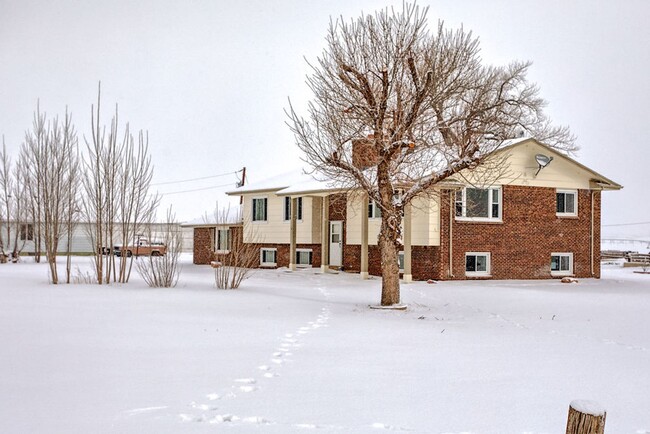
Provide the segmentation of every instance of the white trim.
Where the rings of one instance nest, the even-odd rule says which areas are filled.
[[[381,219],[381,209],[374,200],[369,200],[368,205],[369,209],[366,212],[367,216],[368,214],[368,219],[372,220],[376,220]]]
[[[293,198],[289,196],[285,196],[282,202],[283,209],[282,211],[283,219],[283,223],[290,223],[291,219],[289,214],[289,216],[286,215],[286,201],[289,200],[289,213],[291,208],[291,202]],[[298,200],[297,209],[297,214],[296,219],[297,223],[302,223],[303,219],[302,220],[302,215],[304,211],[304,204],[303,197],[301,196],[296,198]]]
[[[570,276],[574,274],[574,258],[572,252],[552,252],[551,255],[551,265],[553,256],[564,257],[569,257],[569,270],[554,270],[553,271],[551,267],[551,276]],[[561,265],[561,261],[559,264]]]
[[[556,189],[556,202],[555,206],[556,212],[556,216],[561,217],[578,217],[578,191],[569,189]],[[557,194],[566,194],[564,195],[570,194],[574,196],[574,212],[557,212]],[[565,209],[566,207],[566,201],[565,203]]]
[[[502,220],[503,212],[503,191],[502,186],[493,186],[481,189],[469,186],[457,191],[454,195],[460,194],[461,198],[460,202],[455,195],[454,197],[454,212],[455,220],[460,221],[483,222],[496,222],[500,223],[504,221]],[[488,199],[488,212],[489,216],[485,217],[467,217],[467,196],[466,198],[467,189],[482,190],[489,190]],[[494,204],[498,205],[498,213],[497,217],[492,217],[492,209]],[[456,208],[459,203],[461,204],[461,216],[457,215],[457,210]],[[497,202],[494,201],[493,192],[497,190]]]
[[[313,257],[313,249],[307,248],[297,248],[296,251],[296,255],[295,262],[297,267],[308,267],[312,266]],[[312,253],[311,257],[312,261],[306,264],[300,263],[298,261],[299,253]]]
[[[261,267],[268,266],[266,267],[273,266],[277,266],[277,248],[267,248],[264,247],[260,248],[260,265]],[[263,252],[266,251],[273,251],[274,253],[275,258],[275,262],[264,262],[263,259],[264,257]]]
[[[469,277],[479,276],[482,277],[489,277],[491,274],[491,252],[465,252],[465,275]],[[467,256],[486,256],[486,270],[482,271],[467,271]]]
[[[269,201],[268,196],[255,196],[250,198],[251,202],[251,222],[254,224],[264,224],[268,223],[268,216],[269,212],[268,207],[268,203]],[[255,202],[256,200],[260,200],[262,199],[266,200],[265,219],[263,220],[255,220]]]
[[[229,227],[223,228],[217,228],[219,227],[215,228],[215,238],[214,242],[215,248],[215,252],[219,254],[226,254],[230,253],[230,249],[232,240],[232,236],[231,231]],[[219,232],[221,231],[225,231],[228,235],[227,234],[228,242],[227,240],[228,248],[226,249],[219,249]]]

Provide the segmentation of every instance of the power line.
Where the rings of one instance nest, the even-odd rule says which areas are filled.
[[[224,184],[215,186],[200,188],[188,190],[171,192],[165,193],[159,193],[160,196],[164,196],[176,194],[193,192],[213,189],[230,186],[234,186],[235,183],[226,183],[228,184]]]
[[[650,224],[650,222],[637,222],[635,223],[627,223],[617,224],[613,224],[601,225],[604,227],[623,226],[627,226],[644,225]]]
[[[232,172],[223,173],[221,174],[203,177],[187,179],[174,181],[169,181],[152,184],[149,185],[153,186],[164,185],[180,183],[195,181],[208,179],[221,177],[236,174],[242,171],[241,169],[236,171]]]

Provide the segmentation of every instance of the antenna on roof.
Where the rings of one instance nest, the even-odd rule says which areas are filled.
[[[549,164],[553,159],[553,157],[550,157],[543,154],[537,154],[535,157],[536,161],[538,165],[538,169],[534,176],[536,177],[539,172]]]

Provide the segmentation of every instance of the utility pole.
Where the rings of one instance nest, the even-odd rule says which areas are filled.
[[[242,178],[240,186],[242,187],[245,185],[246,171],[246,167],[243,167],[242,172]],[[243,196],[240,196],[240,205],[244,204],[243,203]]]

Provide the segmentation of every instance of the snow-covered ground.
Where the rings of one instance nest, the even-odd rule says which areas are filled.
[[[356,274],[319,274],[312,269],[289,273],[283,270],[259,271],[238,290],[215,290],[210,267],[191,265],[187,256],[177,289],[149,289],[135,276],[128,285],[103,287],[83,284],[54,286],[47,284],[47,266],[28,262],[0,265],[0,433],[61,433],[354,432],[380,432],[388,430],[421,433],[564,433],[569,402],[578,398],[598,401],[607,411],[606,433],[650,433],[650,276],[614,266],[605,266],[602,280],[581,280],[576,284],[561,284],[558,280],[418,283],[403,285],[402,298],[409,306],[408,311],[380,311],[367,308],[379,300],[380,280],[361,281]],[[76,259],[81,268],[89,266],[89,258]]]

